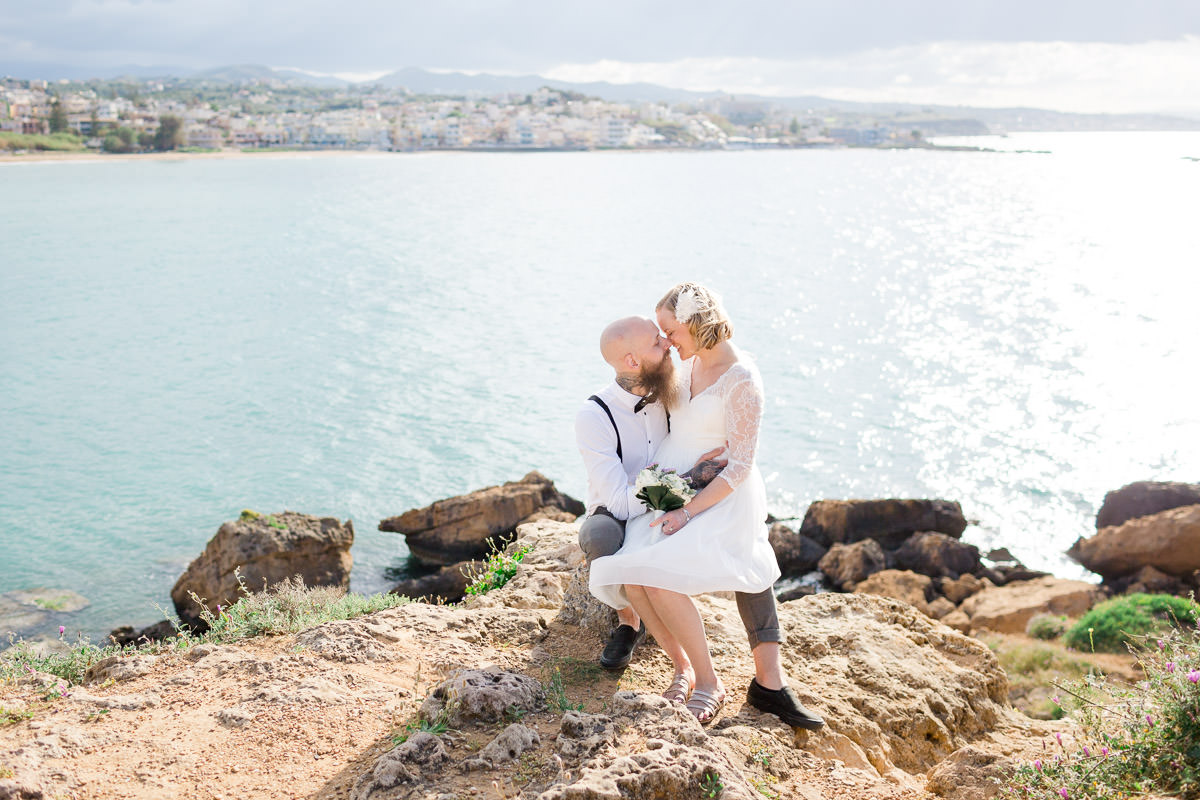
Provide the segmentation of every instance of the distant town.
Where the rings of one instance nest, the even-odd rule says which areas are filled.
[[[401,87],[363,86],[337,87],[300,86],[272,78],[232,82],[189,79],[157,80],[57,81],[4,79],[0,85],[0,149],[83,151],[122,153],[173,150],[200,152],[230,150],[337,149],[380,151],[698,148],[768,148],[839,145],[881,147],[926,146],[925,131],[903,119],[883,119],[859,113],[789,110],[764,101],[722,97],[689,103],[615,102],[547,86],[529,92],[455,96],[418,94]],[[937,133],[987,133],[980,123],[943,124]]]
[[[850,103],[822,98],[771,98],[694,93],[647,85],[554,85],[534,76],[504,82],[495,76],[437,75],[414,68],[389,76],[390,82],[323,84],[293,72],[264,67],[231,67],[198,76],[77,80],[0,79],[0,153],[61,152],[138,153],[160,151],[207,152],[294,150],[469,151],[626,149],[735,149],[840,146],[886,148],[932,147],[930,136],[995,134],[1018,130],[1198,129],[1200,120],[1144,115],[1082,115],[1032,109],[991,109]]]

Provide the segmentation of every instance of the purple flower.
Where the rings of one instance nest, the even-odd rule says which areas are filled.
[[[1165,645],[1163,640],[1159,639],[1158,641],[1157,639],[1157,645],[1160,650],[1164,649]]]
[[[1061,787],[1059,791],[1060,796],[1065,799],[1070,797],[1068,791],[1065,787]]]
[[[1154,720],[1152,716],[1150,715],[1146,715],[1146,719],[1149,726],[1153,726],[1154,724]]]
[[[1033,767],[1038,771],[1042,771],[1042,762],[1040,759],[1036,759],[1033,763]]]
[[[1172,673],[1175,671],[1175,662],[1167,662],[1165,666],[1167,672]]]
[[[1086,745],[1082,747],[1082,751],[1085,757],[1090,757],[1090,751],[1089,749]]]
[[[1110,752],[1109,748],[1105,746],[1103,746],[1101,750],[1102,754],[1104,758],[1107,758]]]
[[[1190,682],[1195,683],[1200,682],[1200,670],[1194,669],[1187,673],[1187,678]]]
[[[1062,737],[1060,732],[1056,732],[1055,737],[1059,745],[1062,746]]]
[[[59,636],[62,637],[65,633],[65,626],[60,625],[59,628]]]
[[[1056,695],[1051,698],[1053,703],[1057,705],[1061,706],[1061,702],[1060,697]]]

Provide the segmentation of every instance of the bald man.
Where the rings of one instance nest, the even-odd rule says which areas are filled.
[[[653,462],[656,451],[670,429],[667,411],[679,391],[669,344],[654,322],[644,317],[627,317],[608,325],[601,334],[601,356],[615,371],[615,380],[587,401],[576,415],[576,438],[588,474],[587,515],[580,527],[579,541],[588,561],[615,553],[623,543],[626,519],[643,514],[648,508],[636,497],[636,474]],[[756,675],[746,696],[749,704],[796,727],[819,729],[824,721],[803,706],[784,680],[780,655],[782,635],[771,588],[756,594],[736,593],[737,603],[754,657]],[[645,637],[645,629],[632,605],[617,612],[619,623],[603,649],[599,664],[608,669],[622,669],[630,663],[634,650]],[[726,462],[715,460],[719,450],[704,454],[687,475],[698,490],[716,477]]]

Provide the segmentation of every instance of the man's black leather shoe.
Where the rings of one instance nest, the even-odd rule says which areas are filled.
[[[747,703],[760,711],[774,715],[790,726],[813,730],[819,729],[825,724],[822,718],[802,705],[790,687],[786,686],[779,690],[769,690],[761,686],[756,679],[752,679],[747,695]]]
[[[623,624],[619,625],[610,636],[602,652],[600,659],[600,664],[604,669],[615,670],[625,669],[631,661],[634,650],[646,636],[646,628],[642,622],[636,631],[630,626]]]

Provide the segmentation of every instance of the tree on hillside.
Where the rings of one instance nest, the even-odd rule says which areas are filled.
[[[159,151],[173,150],[181,146],[184,142],[182,118],[172,115],[161,115],[159,119],[159,126],[154,138],[154,148]]]
[[[51,105],[49,119],[49,132],[53,134],[67,131],[68,127],[68,118],[61,102],[56,98]]]

